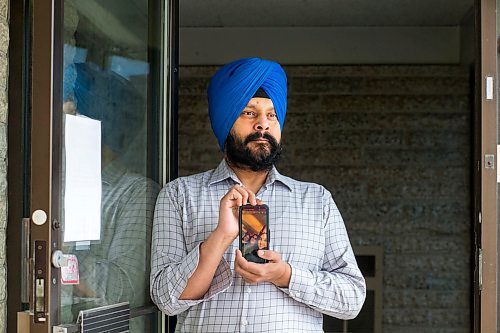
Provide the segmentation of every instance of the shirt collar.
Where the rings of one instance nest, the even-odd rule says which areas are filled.
[[[127,169],[119,162],[115,160],[111,162],[108,165],[104,166],[101,172],[102,176],[102,181],[104,184],[111,185],[116,183],[127,173]]]
[[[236,183],[241,184],[241,182],[236,175],[232,169],[228,165],[224,158],[213,172],[209,179],[208,186],[212,185],[230,178]],[[289,178],[284,176],[279,173],[274,165],[269,173],[265,182],[263,186],[267,186],[277,181],[281,183],[287,187],[292,192],[292,186]]]

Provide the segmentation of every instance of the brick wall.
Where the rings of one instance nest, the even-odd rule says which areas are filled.
[[[353,246],[378,245],[384,248],[383,332],[469,332],[470,290],[470,204],[471,112],[467,69],[456,66],[299,66],[285,68],[289,78],[289,106],[283,134],[284,156],[278,166],[281,172],[294,178],[323,184],[332,192],[345,220]],[[210,127],[207,113],[206,90],[208,82],[217,67],[182,67],[181,71],[179,111],[179,164],[181,176],[214,168],[222,158]]]
[[[5,242],[6,238],[7,206],[7,169],[6,165],[7,161],[7,139],[6,135],[7,127],[7,101],[8,57],[9,35],[9,24],[8,26],[9,15],[8,6],[9,2],[6,0],[0,0],[0,332],[6,332],[6,282],[7,278],[6,267],[6,249]]]

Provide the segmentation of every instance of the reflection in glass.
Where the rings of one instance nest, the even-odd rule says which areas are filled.
[[[158,163],[159,153],[148,151],[148,141],[156,127],[151,125],[155,113],[147,98],[156,92],[149,92],[151,67],[148,52],[148,1],[77,1],[65,0],[65,8],[63,92],[63,115],[100,121],[101,130],[101,145],[100,150],[101,168],[100,239],[65,243],[64,253],[76,254],[79,263],[80,283],[75,285],[63,285],[61,292],[61,323],[74,323],[80,310],[128,301],[133,308],[149,304],[149,260],[151,230],[155,201],[160,188],[154,175],[148,174],[149,165]],[[150,320],[140,317],[131,322],[131,332],[149,332]],[[70,172],[63,147],[62,182]],[[59,197],[64,201],[65,191],[64,185]],[[66,211],[60,216],[71,216]]]

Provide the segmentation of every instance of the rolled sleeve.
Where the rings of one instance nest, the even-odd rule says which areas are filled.
[[[232,274],[229,263],[223,258],[216,270],[214,278],[207,292],[201,299],[193,300],[179,300],[180,297],[186,287],[188,280],[196,270],[199,260],[199,245],[190,251],[182,261],[177,263],[167,262],[158,265],[165,267],[152,276],[151,287],[151,296],[153,300],[163,312],[169,315],[175,315],[186,310],[190,307],[199,303],[210,299],[219,293],[230,287],[232,279]]]
[[[357,276],[351,276],[340,272],[312,271],[291,265],[292,271],[289,288],[282,290],[297,301],[305,304],[325,314],[341,319],[351,319],[357,316],[364,302],[366,292],[364,279],[361,275]]]
[[[341,319],[352,319],[358,315],[364,303],[366,295],[366,287],[365,280],[358,267],[351,247],[343,220],[329,192],[325,190],[323,198],[325,241],[325,251],[323,265],[315,271],[293,263],[289,263],[292,270],[289,286],[281,290],[297,301],[328,315]]]
[[[156,204],[152,238],[151,267],[151,278],[150,291],[152,300],[160,309],[168,315],[175,315],[188,309],[192,306],[209,299],[230,287],[232,279],[232,274],[229,263],[223,258],[217,267],[214,278],[206,294],[201,299],[193,300],[183,300],[179,299],[187,285],[188,280],[198,267],[200,256],[200,243],[187,252],[182,231],[182,211],[177,200],[171,200],[176,194],[175,188],[167,187],[161,191]]]

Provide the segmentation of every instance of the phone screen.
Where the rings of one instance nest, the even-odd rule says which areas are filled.
[[[250,205],[245,205],[240,208],[239,222],[240,228],[240,250],[246,260],[257,263],[266,263],[267,260],[260,258],[257,254],[258,249],[269,249],[269,232],[268,207],[265,205],[258,205],[254,206]]]

